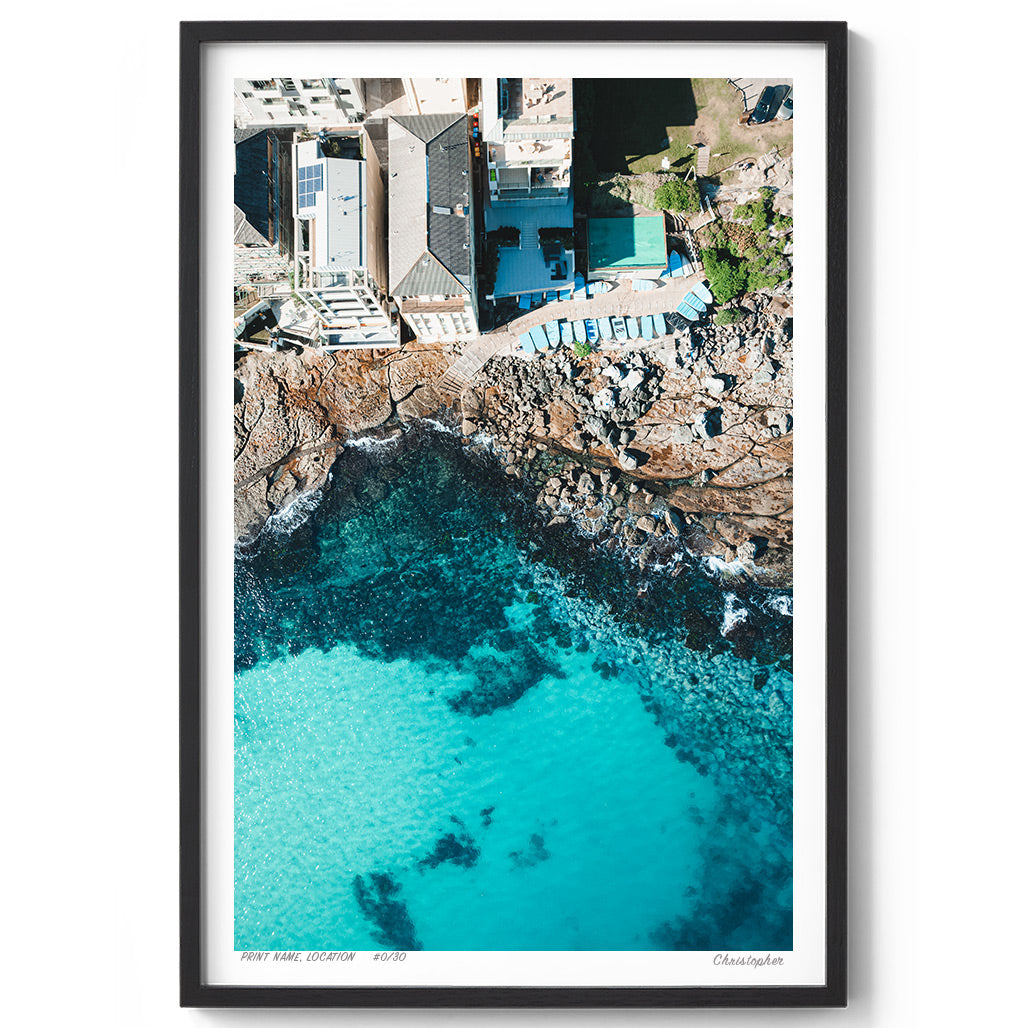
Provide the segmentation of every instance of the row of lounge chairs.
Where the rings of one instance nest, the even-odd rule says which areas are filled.
[[[565,320],[552,320],[543,325],[535,326],[528,331],[519,335],[522,350],[529,355],[563,344],[570,345],[576,342],[594,344],[601,341],[618,343],[639,338],[650,340],[670,333],[664,314],[658,313],[639,317],[603,317],[591,319]]]

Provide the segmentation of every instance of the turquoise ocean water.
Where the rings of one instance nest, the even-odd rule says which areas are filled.
[[[302,502],[236,561],[235,941],[237,949],[412,949],[461,950],[788,949],[792,946],[791,683],[787,596],[717,586],[696,570],[647,576],[562,530],[543,530],[487,462],[475,460],[444,434],[413,431],[401,443],[347,449],[323,494]]]

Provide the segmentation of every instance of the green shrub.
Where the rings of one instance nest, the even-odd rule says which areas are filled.
[[[695,181],[685,181],[674,176],[656,189],[654,199],[655,207],[673,212],[696,213],[700,210],[699,190]]]
[[[704,249],[701,254],[705,272],[709,281],[711,291],[718,303],[724,304],[741,294],[747,286],[747,276],[745,270],[738,265],[730,254],[718,249]]]
[[[713,319],[714,325],[731,325],[743,320],[747,316],[747,312],[739,308],[730,308],[718,312]]]
[[[538,231],[539,243],[543,245],[549,242],[555,241],[560,243],[564,250],[570,251],[574,249],[574,232],[572,228],[568,227],[556,227],[552,228],[540,228]]]
[[[573,351],[577,357],[584,358],[588,356],[593,352],[591,344],[588,342],[583,342],[575,341],[573,344]]]
[[[747,269],[746,282],[747,291],[755,291],[760,289],[773,287],[789,278],[790,272],[788,268],[760,269],[751,267]]]
[[[509,226],[502,226],[487,234],[492,238],[501,246],[518,246],[520,243],[520,231],[517,227]]]

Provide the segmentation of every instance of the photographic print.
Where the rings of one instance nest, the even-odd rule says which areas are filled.
[[[219,705],[231,704],[230,802],[219,809],[230,879],[222,936],[240,985],[512,985],[510,977],[458,972],[439,962],[458,954],[542,961],[552,954],[650,956],[664,969],[652,985],[774,985],[797,945],[794,581],[795,439],[826,427],[796,416],[794,329],[799,194],[808,180],[793,138],[810,108],[793,115],[794,77],[746,71],[745,53],[721,76],[647,77],[576,73],[551,52],[520,75],[515,52],[493,77],[438,62],[439,76],[352,76],[334,59],[260,61],[254,77],[232,76],[231,168],[232,243],[218,230],[232,276],[231,675]],[[673,971],[682,956],[701,957],[712,981]],[[559,986],[553,965],[519,984]],[[615,974],[581,984],[642,984]],[[204,341],[227,361],[226,337]]]

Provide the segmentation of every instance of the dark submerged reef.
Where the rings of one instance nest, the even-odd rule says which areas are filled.
[[[390,873],[371,872],[368,876],[369,883],[365,883],[364,876],[358,874],[354,879],[354,891],[357,902],[365,917],[376,926],[371,935],[383,946],[400,950],[421,950],[423,946],[417,937],[414,926],[405,904],[397,898],[401,888]]]

